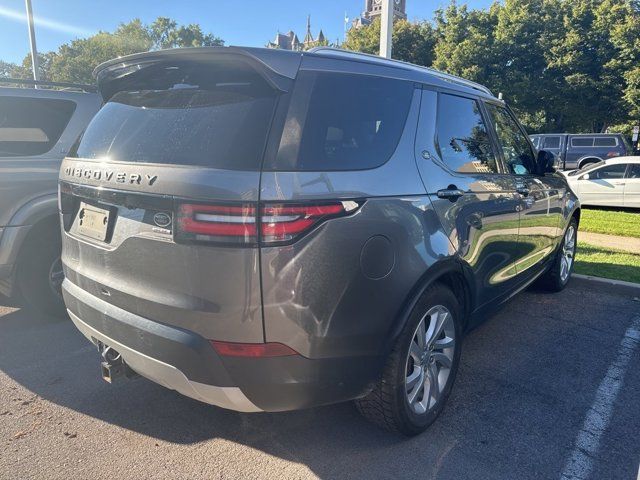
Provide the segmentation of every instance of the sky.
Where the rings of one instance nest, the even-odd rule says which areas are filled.
[[[181,24],[199,23],[204,32],[213,34],[224,39],[227,45],[263,46],[279,32],[293,30],[302,38],[305,32],[307,15],[311,15],[312,33],[316,35],[321,27],[329,41],[342,40],[344,33],[344,17],[345,11],[350,19],[356,17],[364,8],[365,0],[94,0],[32,0],[36,29],[36,40],[38,51],[44,52],[58,49],[61,44],[102,31],[112,31],[121,23],[139,18],[145,23],[150,23],[159,16],[169,17]],[[17,63],[21,61],[29,51],[28,31],[26,21],[24,0],[0,0],[0,60]],[[407,13],[410,20],[432,18],[434,10],[449,3],[448,0],[407,0]],[[491,0],[458,0],[458,4],[466,3],[472,8],[484,8],[490,5]]]

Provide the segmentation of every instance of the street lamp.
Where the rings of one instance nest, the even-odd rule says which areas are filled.
[[[40,76],[39,73],[39,63],[37,53],[36,41],[31,2],[31,0],[25,0],[26,11],[29,31],[30,46],[32,61],[32,67],[33,77],[34,81],[38,81]],[[37,88],[37,85],[34,86]]]

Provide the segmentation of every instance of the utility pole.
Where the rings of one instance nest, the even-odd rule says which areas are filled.
[[[392,44],[393,22],[394,17],[393,12],[393,0],[382,0],[381,28],[380,37],[380,56],[386,58],[391,58],[392,54]]]
[[[40,78],[39,71],[39,63],[37,53],[36,41],[31,2],[31,0],[25,0],[26,9],[29,32],[30,47],[32,62],[33,79],[37,82]],[[37,88],[37,85],[34,87]]]

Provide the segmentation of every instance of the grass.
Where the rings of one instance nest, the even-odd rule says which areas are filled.
[[[607,210],[599,209],[590,209],[584,208],[581,213],[580,226],[581,231],[640,238],[640,212]]]
[[[606,248],[598,247],[579,242],[574,269],[575,273],[632,282],[640,283],[640,254],[628,253]]]

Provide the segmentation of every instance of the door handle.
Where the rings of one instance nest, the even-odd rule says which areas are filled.
[[[437,190],[436,194],[438,198],[447,199],[454,202],[460,197],[464,195],[463,191],[454,187],[450,187],[446,189]]]
[[[524,186],[520,186],[516,188],[516,192],[520,194],[525,197],[526,197],[530,194],[530,190],[528,187]]]

